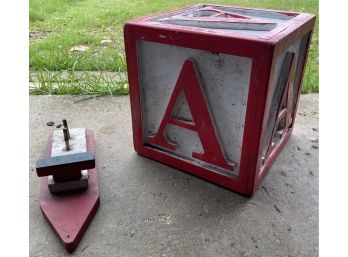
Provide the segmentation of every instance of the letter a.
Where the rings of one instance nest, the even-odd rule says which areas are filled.
[[[148,142],[167,149],[175,151],[175,145],[167,141],[164,134],[165,127],[169,124],[185,128],[197,132],[203,148],[203,153],[192,152],[192,157],[211,164],[215,165],[224,169],[233,170],[234,165],[225,161],[221,148],[218,142],[212,122],[210,117],[208,108],[205,100],[197,71],[192,60],[189,59],[185,61],[167,107],[162,121],[156,135],[148,137]],[[193,122],[188,122],[172,118],[171,116],[175,103],[182,89],[183,91],[193,119]]]

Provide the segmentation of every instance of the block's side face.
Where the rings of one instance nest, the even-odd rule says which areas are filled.
[[[239,171],[245,120],[247,101],[249,90],[252,63],[252,59],[244,57],[225,54],[214,53],[206,51],[175,46],[166,44],[150,42],[139,40],[137,44],[137,56],[139,75],[139,88],[141,103],[143,144],[151,148],[162,151],[171,156],[188,161],[221,174],[230,175],[238,175]],[[235,164],[233,171],[222,168],[194,157],[193,152],[203,153],[204,149],[200,140],[200,136],[197,131],[172,124],[166,126],[164,132],[167,141],[175,145],[175,150],[152,143],[149,139],[157,134],[176,85],[184,64],[186,60],[193,60],[196,66],[197,74],[213,126],[219,144],[226,162]],[[171,118],[189,123],[197,123],[197,118],[193,116],[188,103],[189,99],[182,90],[175,100],[175,104],[171,112]]]
[[[276,57],[275,60],[272,79],[270,83],[269,95],[267,101],[267,107],[265,116],[266,120],[261,149],[259,173],[263,173],[270,162],[270,158],[274,158],[273,155],[277,152],[278,148],[284,141],[292,129],[300,89],[302,81],[302,76],[310,38],[310,32],[308,32]]]

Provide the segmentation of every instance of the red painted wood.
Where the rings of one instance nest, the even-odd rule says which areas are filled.
[[[98,209],[100,203],[97,170],[94,168],[88,170],[89,176],[88,182],[89,186],[87,190],[61,195],[54,195],[50,193],[47,182],[49,178],[45,177],[41,178],[40,205],[42,213],[53,230],[68,252],[72,252],[77,246],[88,227]],[[87,151],[95,151],[95,145],[93,133],[90,129],[86,129]],[[46,157],[50,157],[51,153],[52,137],[50,137],[47,146],[45,154]]]
[[[251,78],[248,98],[242,147],[242,153],[240,167],[240,172],[241,182],[244,188],[243,193],[247,195],[252,195],[256,189],[253,182],[254,182],[258,165],[259,154],[258,151],[261,147],[262,127],[262,119],[264,115],[268,89],[267,85],[270,77],[271,59],[272,61],[273,48],[271,48],[263,52],[262,58],[255,58],[253,61]]]
[[[280,142],[270,153],[267,160],[262,164],[261,149],[266,126],[268,105],[275,68],[275,62],[278,56],[297,40],[313,30],[316,17],[310,14],[273,10],[268,10],[289,15],[292,19],[263,35],[244,35],[239,33],[219,31],[213,29],[184,26],[169,24],[160,24],[154,25],[148,21],[154,18],[163,18],[193,7],[205,7],[200,4],[174,10],[163,14],[156,14],[128,22],[124,27],[124,34],[130,93],[134,148],[138,153],[150,158],[179,169],[219,185],[246,195],[252,195],[289,138],[293,127],[292,125]],[[244,129],[240,167],[238,176],[228,176],[203,167],[157,148],[145,144],[142,128],[142,108],[140,95],[139,76],[137,57],[137,40],[153,42],[188,48],[252,58],[252,66]],[[295,96],[298,100],[301,88],[304,65],[301,69],[301,77],[299,93]],[[189,124],[174,124],[188,127]],[[308,44],[305,53],[308,54]],[[291,123],[295,122],[293,116]],[[261,9],[247,8],[254,10]]]

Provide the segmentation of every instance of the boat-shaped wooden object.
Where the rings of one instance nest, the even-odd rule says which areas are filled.
[[[80,135],[74,135],[72,128],[69,136],[72,143],[69,147],[72,153],[66,152],[62,154],[56,153],[58,148],[63,148],[56,142],[60,132],[55,131],[49,138],[45,153],[45,158],[37,161],[37,174],[41,177],[40,206],[42,212],[45,218],[59,239],[63,244],[67,251],[72,252],[77,246],[87,229],[98,209],[100,203],[97,171],[95,167],[95,143],[92,130],[88,129],[83,129],[82,138],[85,134],[85,149],[79,150],[74,149],[79,142],[74,142]],[[79,175],[76,179],[76,174]]]

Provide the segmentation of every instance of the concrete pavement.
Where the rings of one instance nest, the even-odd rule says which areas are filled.
[[[263,256],[267,257],[278,256],[318,256],[318,147],[318,94],[302,95],[293,135],[254,196],[247,198],[172,168],[138,155],[133,151],[129,97],[106,97],[83,100],[87,97],[61,96],[30,96],[30,193],[29,197],[30,209],[30,257],[71,256],[130,256],[171,256],[175,257],[204,256],[235,256],[252,257]],[[62,118],[67,118],[70,127],[88,127],[94,130],[96,139],[97,161],[101,199],[101,206],[80,244],[73,254],[68,254],[64,249],[44,219],[39,209],[39,180],[35,171],[35,161],[43,156],[48,133],[56,128],[45,125],[50,121],[54,121],[56,125],[60,123]]]

